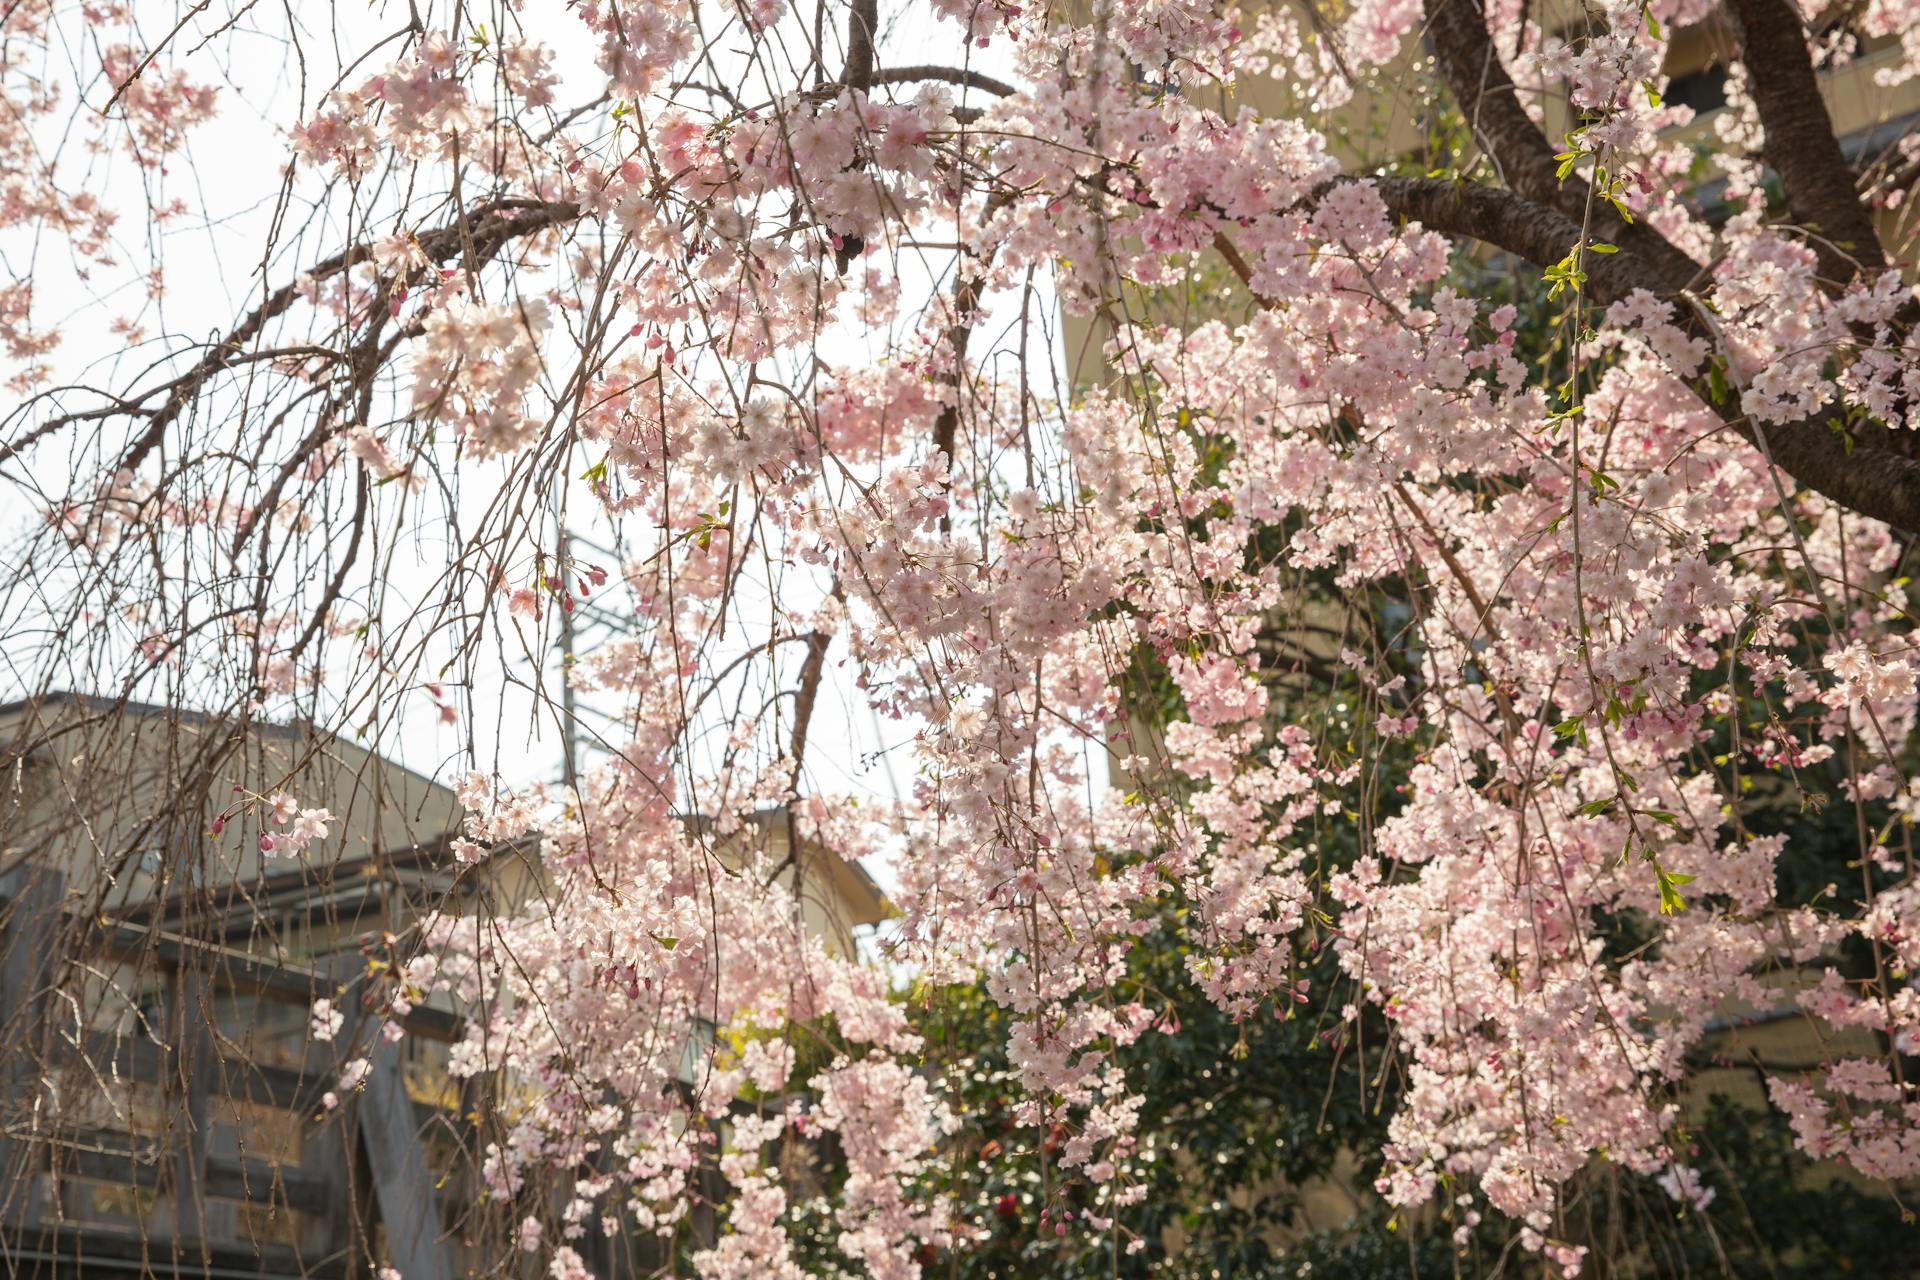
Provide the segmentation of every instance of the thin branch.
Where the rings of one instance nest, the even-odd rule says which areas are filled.
[[[296,283],[290,283],[275,291],[222,341],[209,349],[187,374],[176,380],[166,401],[152,413],[147,429],[130,444],[119,466],[134,472],[163,440],[167,430],[213,376],[243,359],[249,345],[271,320],[286,312],[301,294]],[[460,254],[465,247],[462,222],[472,227],[473,256],[477,262],[488,260],[512,239],[569,222],[580,216],[580,207],[575,203],[500,199],[463,214],[461,219],[418,237],[419,247],[429,260],[441,264]],[[307,275],[313,281],[324,280],[372,258],[372,245],[362,242],[316,265]],[[0,463],[12,457],[12,448],[0,452]]]

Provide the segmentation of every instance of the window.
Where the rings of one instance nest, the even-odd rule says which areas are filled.
[[[1728,73],[1724,65],[1710,64],[1672,77],[1663,96],[1667,103],[1692,107],[1697,115],[1704,115],[1726,105]]]

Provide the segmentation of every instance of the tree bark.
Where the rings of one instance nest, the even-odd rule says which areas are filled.
[[[1819,259],[1821,274],[1837,291],[1862,273],[1872,276],[1884,271],[1887,263],[1873,222],[1858,198],[1853,171],[1845,158],[1817,83],[1801,19],[1787,0],[1728,0],[1727,10],[1735,26],[1751,88],[1765,131],[1764,158],[1780,176],[1789,210],[1799,224],[1815,233],[1810,243]]]
[[[1437,63],[1479,143],[1510,190],[1436,180],[1382,179],[1377,184],[1390,209],[1437,231],[1479,240],[1545,267],[1564,259],[1587,223],[1591,238],[1610,239],[1621,251],[1585,257],[1589,296],[1606,305],[1642,288],[1676,303],[1676,323],[1711,340],[1693,305],[1682,297],[1706,272],[1646,224],[1623,225],[1577,177],[1560,180],[1553,149],[1523,109],[1493,46],[1481,0],[1424,0]],[[1824,274],[1841,283],[1886,263],[1819,94],[1799,17],[1785,0],[1731,0],[1766,131],[1768,160],[1781,172],[1795,216],[1851,249],[1818,244]],[[1838,401],[1797,422],[1761,426],[1730,397],[1707,406],[1797,482],[1848,508],[1909,532],[1920,532],[1920,462],[1909,456],[1896,432],[1864,430],[1851,442],[1829,424],[1844,418],[1845,406]]]
[[[1493,45],[1481,0],[1425,0],[1425,11],[1437,64],[1476,140],[1507,188],[1535,203],[1558,212],[1577,226],[1591,223],[1596,238],[1639,253],[1651,278],[1646,285],[1660,293],[1686,288],[1700,272],[1700,267],[1645,224],[1625,222],[1608,202],[1596,199],[1587,181],[1575,173],[1562,180],[1555,149],[1521,105],[1513,82]]]

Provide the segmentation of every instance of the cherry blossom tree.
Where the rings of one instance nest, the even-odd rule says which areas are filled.
[[[1044,12],[1006,3],[848,4],[386,4],[320,32],[309,10],[23,2],[4,16],[0,323],[18,401],[0,431],[15,524],[3,597],[13,680],[215,707],[241,723],[293,713],[377,740],[427,716],[458,740],[463,862],[536,846],[542,892],[513,913],[429,912],[390,959],[372,1014],[449,999],[467,1014],[453,1073],[502,1084],[485,1178],[517,1247],[560,1280],[586,1274],[587,1240],[614,1231],[679,1240],[711,1167],[726,1187],[721,1229],[683,1251],[702,1277],[805,1275],[790,1148],[831,1144],[843,1164],[822,1246],[855,1273],[911,1278],[974,1231],[924,1177],[962,1125],[885,971],[835,952],[801,926],[791,868],[726,852],[746,817],[773,808],[789,837],[891,865],[900,916],[883,958],[924,991],[976,979],[1006,1014],[1012,1120],[1073,1206],[1046,1226],[1139,1249],[1143,1096],[1120,1051],[1170,1025],[1123,980],[1130,951],[1178,936],[1191,988],[1235,1021],[1313,1008],[1335,1036],[1383,1019],[1399,1079],[1376,1187],[1394,1208],[1510,1223],[1516,1244],[1566,1276],[1593,1262],[1565,1206],[1602,1166],[1661,1180],[1685,1212],[1714,1211],[1674,1127],[1691,1055],[1723,1019],[1797,1003],[1834,1051],[1768,1081],[1803,1150],[1885,1186],[1920,1175],[1920,883],[1913,863],[1915,664],[1904,572],[1920,515],[1920,311],[1903,208],[1920,162],[1920,135],[1893,127],[1849,151],[1829,120],[1819,79],[1868,54],[1889,88],[1920,72],[1920,10],[1907,0],[1795,8],[1784,0],[1613,0],[1561,13],[1465,0],[1365,0],[1341,10],[1128,0]],[[618,703],[602,763],[545,783],[478,746],[486,680],[590,608],[618,613],[626,632],[563,672],[576,690]],[[899,731],[847,750],[885,752],[912,781],[887,805],[822,786],[822,700],[839,689]],[[1781,792],[1845,812],[1853,841],[1816,894],[1782,890],[1788,833],[1753,804]],[[1662,95],[1674,33],[1704,26],[1725,48],[1729,99],[1703,136]],[[203,150],[264,41],[285,68],[271,157]],[[212,239],[240,306],[207,335],[169,319],[209,290],[166,269],[184,227]],[[1470,142],[1408,153],[1335,135],[1369,101],[1460,124]],[[331,815],[270,795],[222,812],[295,858]],[[271,163],[258,234],[233,232],[222,177]],[[564,529],[589,518],[613,531],[610,556],[576,555]],[[1060,314],[1098,350],[1071,379]]]

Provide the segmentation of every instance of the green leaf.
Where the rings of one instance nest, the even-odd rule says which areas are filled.
[[[1675,914],[1686,910],[1688,904],[1679,891],[1679,887],[1697,879],[1694,875],[1668,872],[1655,861],[1656,877],[1660,900],[1659,910],[1662,915]]]

